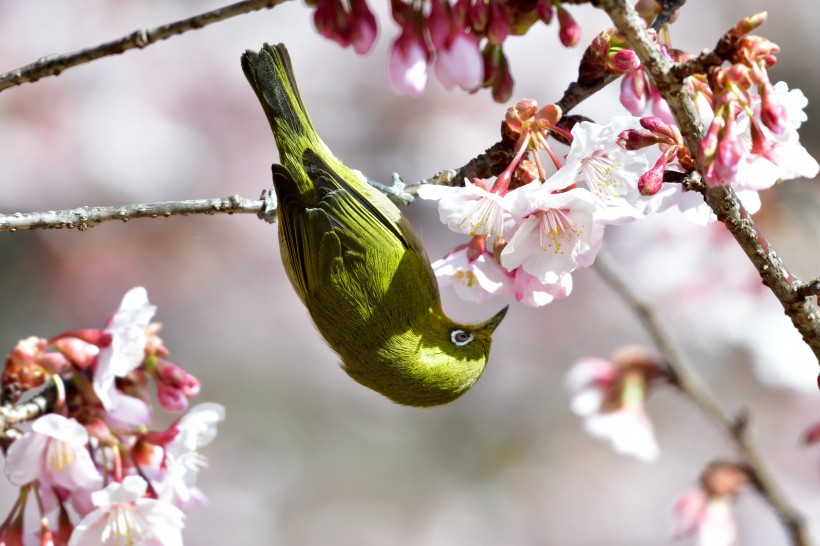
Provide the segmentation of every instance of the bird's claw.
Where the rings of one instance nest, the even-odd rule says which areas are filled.
[[[262,192],[260,198],[263,202],[263,206],[258,215],[259,218],[271,224],[276,223],[277,215],[278,201],[273,187],[270,187]]]

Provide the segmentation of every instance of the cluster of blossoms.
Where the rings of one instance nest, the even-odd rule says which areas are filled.
[[[401,28],[399,36],[392,42],[388,67],[390,85],[398,94],[419,95],[426,89],[428,66],[433,65],[437,77],[447,89],[458,87],[472,92],[482,87],[491,88],[495,101],[504,102],[512,95],[513,81],[503,45],[508,35],[523,35],[539,20],[549,25],[554,16],[558,20],[560,41],[566,46],[574,46],[580,40],[580,27],[560,2],[549,0],[521,3],[493,0],[431,0],[427,2],[410,2],[391,0],[392,17]],[[340,0],[314,0],[309,4],[315,6],[314,21],[320,33],[345,47],[352,46],[358,54],[367,54],[372,50],[377,32],[376,21],[365,0],[350,0],[347,6]]]
[[[708,186],[732,186],[739,194],[745,206],[753,212],[759,208],[758,191],[769,188],[780,180],[816,176],[819,166],[800,143],[797,131],[806,118],[803,110],[808,102],[800,90],[790,91],[784,81],[772,85],[767,70],[774,65],[779,48],[765,38],[747,34],[766,21],[766,13],[761,13],[744,19],[729,31],[724,39],[734,41],[727,59],[728,65],[711,67],[707,73],[690,76],[685,81],[707,131],[694,153],[703,167],[703,177]],[[691,171],[694,167],[693,152],[686,148],[667,106],[640,66],[626,74],[622,82],[621,102],[633,115],[640,116],[650,104],[657,121],[629,135],[624,145],[634,150],[657,145],[662,152],[651,174],[647,173],[645,194],[660,190],[664,170]],[[662,51],[675,60],[685,60],[688,56],[678,51],[672,57],[668,48],[662,47]]]
[[[574,365],[566,376],[565,385],[571,397],[571,409],[584,419],[584,427],[592,435],[610,441],[614,449],[622,454],[633,456],[645,462],[656,461],[660,455],[651,421],[645,407],[646,394],[661,383],[674,383],[674,377],[657,355],[641,347],[633,346],[619,349],[610,360],[593,357],[581,359]],[[737,531],[732,507],[735,499],[745,486],[752,482],[747,469],[742,465],[723,461],[711,463],[702,473],[698,486],[683,492],[675,502],[673,509],[673,536],[677,539],[696,535],[699,544],[714,546],[731,546],[736,544]]]
[[[664,182],[671,172],[679,177],[694,170],[696,163],[673,120],[656,117],[619,116],[602,125],[588,121],[575,122],[570,131],[559,107],[551,104],[539,109],[535,101],[526,98],[507,110],[504,127],[506,135],[516,141],[514,158],[489,188],[482,180],[466,180],[463,187],[422,186],[417,194],[424,199],[438,200],[440,219],[452,230],[472,238],[432,265],[442,285],[452,285],[462,298],[481,303],[493,295],[511,296],[525,304],[539,306],[568,295],[572,287],[571,272],[591,265],[599,251],[606,226],[631,222],[675,207],[691,220],[705,224],[715,219],[699,193],[683,191],[682,184]],[[760,95],[747,90],[747,113],[736,116],[734,132],[739,142],[751,143],[733,156],[736,168],[720,167],[720,183],[733,185],[749,213],[755,213],[761,204],[757,192],[785,179],[816,176],[820,167],[799,142],[797,130],[805,118],[806,97],[798,90],[789,90],[785,83],[769,84],[764,64],[757,64],[757,80],[766,82]],[[616,32],[608,32],[595,45],[598,59],[616,71],[641,71]],[[761,38],[747,37],[737,43],[737,58],[749,58],[760,48]],[[546,139],[553,134],[571,143],[562,161]],[[708,101],[699,101],[705,122],[718,118],[725,109],[711,110]],[[555,169],[550,175],[538,154],[545,151]],[[651,87],[647,81],[643,91],[651,97]],[[780,134],[764,128],[781,127]],[[635,108],[636,100],[622,100]],[[633,96],[636,87],[627,86]]]
[[[20,341],[10,354],[3,371],[0,443],[5,453],[5,472],[10,482],[21,488],[18,499],[0,529],[0,544],[38,543],[44,545],[138,544],[181,545],[185,509],[205,502],[205,497],[196,486],[197,473],[207,462],[198,451],[215,438],[217,424],[224,419],[224,407],[214,403],[199,403],[163,431],[151,431],[152,414],[147,384],[153,379],[159,404],[168,411],[183,412],[199,390],[198,380],[178,366],[164,359],[169,355],[157,333],[161,325],[150,322],[157,308],[149,303],[145,288],[132,288],[103,328],[77,330],[46,339],[31,337]],[[37,400],[44,400],[26,433],[18,428],[20,419],[11,417]],[[35,531],[25,530],[27,499],[34,498],[40,527]]]
[[[679,181],[701,165],[707,186],[732,186],[748,212],[755,213],[761,207],[758,192],[786,179],[817,176],[820,167],[800,143],[797,131],[805,119],[806,96],[782,83],[771,84],[767,75],[778,47],[761,38],[746,35],[765,19],[765,14],[748,17],[729,32],[733,47],[726,66],[713,67],[708,74],[691,76],[685,81],[708,133],[696,150],[689,149],[664,100],[616,31],[606,31],[594,40],[584,57],[595,73],[625,74],[620,101],[633,116],[616,117],[604,124],[566,119],[554,104],[539,109],[534,100],[522,100],[508,110],[504,126],[505,136],[515,141],[514,158],[491,186],[478,179],[465,180],[464,187],[423,186],[418,193],[421,198],[437,200],[440,219],[452,230],[471,238],[432,265],[442,285],[452,285],[460,298],[481,303],[494,295],[510,296],[528,305],[544,305],[571,292],[573,271],[593,264],[607,225],[628,223],[674,208],[696,224],[708,224],[716,219],[698,192],[685,192]],[[617,452],[654,462],[661,455],[645,405],[647,393],[658,384],[674,382],[674,376],[656,355],[632,346],[616,353],[611,360],[587,357],[576,364],[565,378],[572,410],[582,418],[587,432],[610,442]],[[731,503],[752,480],[745,466],[722,462],[710,465],[702,474],[699,486],[683,494],[674,506],[676,537],[697,536],[700,544],[731,546],[737,535]],[[547,142],[549,135],[569,143],[569,150],[561,158]],[[538,154],[543,151],[550,159],[546,166]],[[681,61],[686,55],[674,51],[674,58]],[[654,115],[642,117],[648,107]],[[811,442],[820,436],[814,430]]]

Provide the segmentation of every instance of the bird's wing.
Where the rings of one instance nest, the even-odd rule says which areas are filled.
[[[346,248],[345,241],[352,237],[351,243],[365,241],[368,248],[373,247],[377,252],[382,248],[387,255],[388,249],[398,247],[416,254],[419,262],[424,268],[432,292],[437,294],[438,287],[423,245],[410,224],[393,203],[382,194],[355,179],[351,182],[341,175],[320,156],[307,148],[303,154],[303,166],[314,184],[316,193],[315,197],[317,205],[329,215],[341,240],[343,250],[361,251],[357,248]],[[356,176],[349,172],[350,177]]]

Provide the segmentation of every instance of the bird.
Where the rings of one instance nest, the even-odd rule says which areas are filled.
[[[318,136],[299,93],[289,54],[284,44],[265,44],[258,53],[248,49],[241,57],[242,70],[260,102],[272,130],[278,148],[280,164],[272,164],[273,186],[276,195],[280,254],[288,277],[320,334],[341,359],[341,366],[352,379],[403,406],[429,407],[450,403],[472,387],[485,370],[494,332],[508,311],[506,306],[487,321],[475,324],[459,324],[444,314],[437,281],[421,240],[405,216],[386,196],[341,162]]]

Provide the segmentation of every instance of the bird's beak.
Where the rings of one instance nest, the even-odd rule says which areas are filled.
[[[503,308],[491,318],[487,321],[480,325],[480,329],[489,331],[491,333],[498,327],[502,320],[505,316],[508,310],[509,306],[506,306]]]

